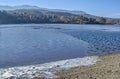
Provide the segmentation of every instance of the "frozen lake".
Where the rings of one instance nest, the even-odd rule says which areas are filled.
[[[116,53],[120,52],[120,26],[116,25],[87,25],[67,24],[29,24],[25,25],[24,24],[20,25],[0,25],[0,67],[5,67],[20,66],[24,65],[39,64],[54,61],[69,59],[80,57],[83,57],[89,55],[96,55],[112,53]]]

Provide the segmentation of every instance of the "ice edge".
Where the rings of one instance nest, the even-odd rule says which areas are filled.
[[[13,77],[16,79],[18,78],[22,78],[24,77],[26,79],[32,79],[34,77],[45,77],[46,79],[49,78],[58,77],[54,74],[58,71],[64,69],[68,69],[74,67],[83,66],[87,66],[95,64],[98,60],[98,56],[88,56],[90,57],[79,58],[64,60],[53,62],[43,64],[33,65],[27,66],[15,67],[3,69],[0,69],[0,79],[4,79],[8,78]]]

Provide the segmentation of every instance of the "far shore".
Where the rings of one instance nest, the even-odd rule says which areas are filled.
[[[90,24],[86,24],[82,23],[84,24],[76,23],[6,23],[4,24],[5,23],[1,24],[0,25],[29,25],[36,24],[36,25],[43,24],[67,24],[65,25],[69,24],[73,24],[76,25],[74,24],[79,25],[120,25],[120,24],[99,24],[95,23],[97,24],[88,23]]]
[[[63,70],[55,74],[59,75],[58,76],[58,78],[53,78],[56,79],[120,79],[120,54],[109,54],[111,55],[106,55],[100,56],[98,57],[99,61],[95,64],[90,66],[85,66],[72,68],[68,70]]]

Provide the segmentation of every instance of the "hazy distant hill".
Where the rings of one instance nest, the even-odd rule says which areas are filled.
[[[41,8],[37,6],[23,5],[19,6],[0,6],[0,10],[10,10],[23,9],[36,9],[49,11],[58,12],[69,12],[70,13],[79,15],[80,14],[87,14],[85,12],[81,11],[72,11],[59,9],[53,9]]]
[[[42,8],[35,6],[25,5],[21,5],[23,6],[0,6],[0,24],[6,24],[13,23],[11,24],[20,23],[69,23],[84,24],[119,24],[120,22],[120,20],[119,19],[105,18],[92,15],[89,14],[85,12],[81,11],[72,11],[68,10],[56,9],[52,9]]]
[[[11,10],[24,9],[32,9],[39,10],[43,12],[58,12],[56,13],[60,12],[64,13],[68,13],[76,15],[83,15],[89,17],[95,17],[95,16],[88,14],[87,13],[82,11],[72,10],[71,11],[69,10],[57,9],[53,9],[41,8],[37,6],[23,5],[19,6],[0,6],[0,10]]]
[[[35,6],[26,5],[22,5],[20,6],[0,6],[0,10],[10,10],[23,9],[39,9],[39,7]]]

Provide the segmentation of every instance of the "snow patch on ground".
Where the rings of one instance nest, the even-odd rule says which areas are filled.
[[[73,67],[84,66],[92,65],[96,63],[98,58],[97,56],[92,56],[90,57],[78,58],[65,60],[53,62],[43,64],[35,65],[26,66],[16,67],[1,69],[0,70],[0,79],[4,79],[12,77],[16,79],[21,78],[28,79],[32,79],[34,77],[42,77],[49,78],[58,77],[54,74],[58,71],[64,69],[68,69]]]

